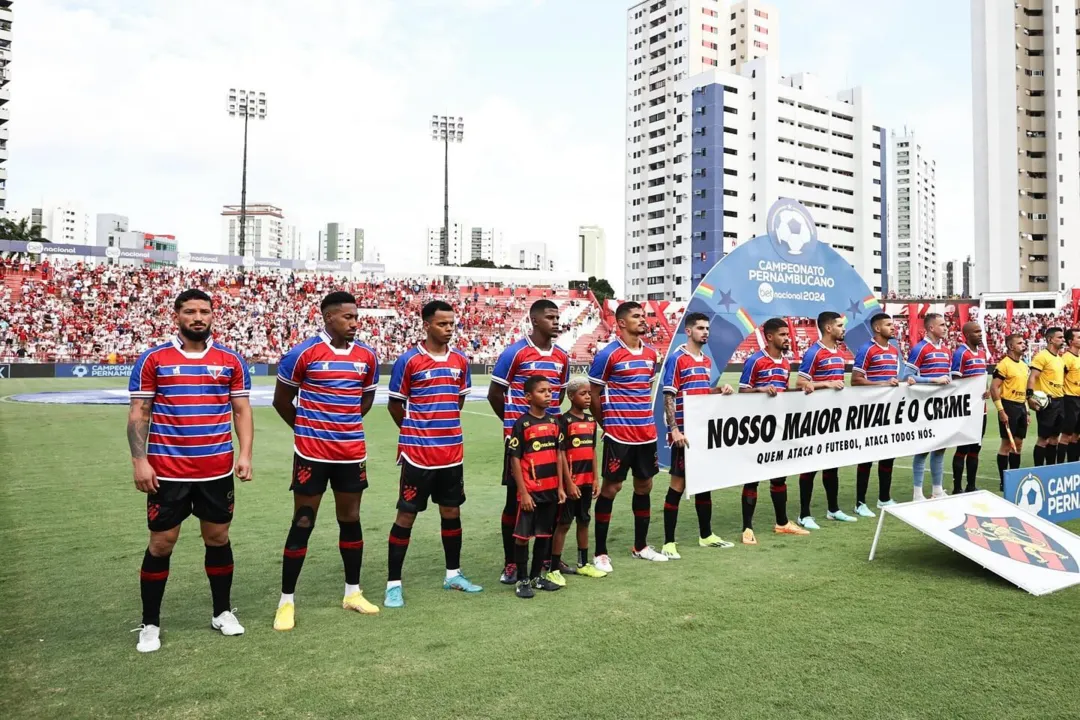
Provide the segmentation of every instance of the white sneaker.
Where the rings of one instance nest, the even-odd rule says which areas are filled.
[[[159,636],[160,632],[160,628],[155,625],[140,625],[137,629],[139,632],[139,638],[136,649],[141,653],[147,653],[156,651],[160,649],[161,645]]]
[[[603,572],[608,573],[614,572],[610,560],[610,558],[607,554],[595,555],[592,563],[595,568]]]
[[[934,487],[931,495],[931,499],[935,499],[939,498],[948,497],[948,494],[945,492],[943,487]]]
[[[670,559],[663,554],[659,553],[651,546],[647,546],[639,551],[635,551],[632,553],[632,557],[655,562],[666,562]]]
[[[231,611],[226,611],[212,618],[211,625],[213,629],[218,630],[225,636],[235,636],[244,634],[245,630]]]
[[[921,488],[917,488],[914,492],[913,501],[915,502],[924,501],[927,499],[923,494]]]

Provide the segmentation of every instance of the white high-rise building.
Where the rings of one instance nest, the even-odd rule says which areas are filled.
[[[1080,147],[1080,118],[1078,114],[1078,67],[1080,48],[1080,0],[972,0],[973,118],[975,209],[975,285],[979,292],[1060,291],[1080,286]]]
[[[28,226],[41,225],[41,238],[54,243],[83,245],[94,244],[96,225],[91,230],[91,216],[85,212],[80,204],[68,201],[62,202],[43,202],[40,206],[27,209],[17,208],[7,208],[4,215],[16,222],[24,218],[28,219]]]
[[[687,183],[672,167],[687,156],[689,142],[680,125],[687,116],[684,100],[676,90],[676,83],[708,70],[741,71],[745,63],[766,55],[779,56],[779,13],[772,5],[754,0],[647,0],[633,4],[627,12],[627,54],[625,224],[626,297],[634,299],[658,298],[686,300],[689,296],[688,268],[671,268],[674,257],[689,258],[689,234],[676,231],[676,197],[687,197]]]
[[[471,227],[471,235],[470,256],[466,261],[478,259],[486,260],[500,266],[507,263],[505,256],[502,231],[494,228]]]
[[[283,239],[282,258],[292,260],[300,260],[305,259],[303,255],[304,250],[301,230],[294,225],[286,224],[283,230]]]
[[[447,259],[445,264],[451,266],[458,266],[471,261],[471,234],[466,238],[466,229],[463,222],[454,221],[450,224],[447,248]],[[427,266],[441,266],[441,240],[443,232],[443,226],[429,228],[427,234]]]
[[[328,223],[325,229],[319,232],[319,260],[328,261],[362,262],[365,258],[365,233],[362,228],[348,227],[338,223]]]
[[[244,255],[256,258],[287,258],[285,239],[286,222],[281,208],[265,203],[254,203],[246,205],[245,214],[245,240]],[[227,255],[234,256],[240,255],[239,236],[241,209],[240,205],[227,205],[222,208],[222,252]]]
[[[516,268],[532,270],[540,270],[550,272],[554,270],[554,261],[550,259],[546,243],[540,242],[531,242],[514,245],[510,252],[510,264]]]
[[[12,27],[13,23],[12,0],[0,0],[0,214],[5,210],[7,193],[6,189],[7,171],[5,166],[8,156],[7,144],[9,135],[8,124],[10,117],[9,103],[10,99],[10,91],[8,84],[11,78],[9,66],[12,59]]]
[[[598,226],[580,226],[578,232],[578,242],[576,264],[576,269],[590,277],[605,278],[606,274],[606,235],[604,229]]]
[[[936,163],[926,155],[913,132],[899,135],[894,132],[891,137],[889,237],[889,266],[891,279],[890,289],[902,297],[931,297],[939,292],[936,228]]]

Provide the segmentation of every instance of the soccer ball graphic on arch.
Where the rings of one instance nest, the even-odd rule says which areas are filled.
[[[1043,509],[1045,498],[1045,494],[1041,480],[1033,474],[1029,474],[1023,478],[1018,487],[1015,500],[1015,504],[1019,507],[1037,515]]]
[[[812,241],[813,237],[812,230],[803,214],[792,208],[783,208],[777,213],[773,223],[774,230],[777,241],[786,245],[788,253],[792,255],[801,255],[804,247]]]

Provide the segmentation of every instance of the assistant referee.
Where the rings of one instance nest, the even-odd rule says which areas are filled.
[[[1026,342],[1020,334],[1011,334],[1005,339],[1007,354],[996,365],[990,387],[990,395],[998,414],[1000,442],[997,456],[1000,484],[1000,489],[1004,491],[1004,474],[1006,469],[1020,469],[1023,443],[1028,427],[1028,414],[1025,402],[1030,369],[1022,360],[1026,347]],[[1010,443],[1009,434],[1010,430],[1016,447]]]
[[[1026,394],[1029,403],[1036,411],[1038,438],[1034,453],[1034,466],[1057,464],[1057,451],[1058,437],[1063,430],[1064,422],[1064,381],[1065,363],[1061,355],[1064,339],[1063,329],[1056,327],[1050,327],[1045,330],[1044,337],[1047,346],[1032,359]],[[1030,398],[1035,391],[1042,391],[1049,397],[1049,403],[1045,408],[1039,409]]]

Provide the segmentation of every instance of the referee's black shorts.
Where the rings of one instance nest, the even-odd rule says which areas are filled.
[[[1008,419],[1008,428],[1011,432],[1014,439],[1022,439],[1026,437],[1029,420],[1027,406],[1023,403],[1006,400],[1002,400],[1002,408],[1005,412]],[[999,432],[1000,436],[1003,440],[1007,440],[1008,436],[1005,423],[1001,421],[999,416]]]
[[[1049,438],[1056,437],[1064,431],[1064,402],[1062,397],[1054,397],[1049,399],[1049,404],[1044,408],[1036,412],[1038,438]]]
[[[1068,434],[1080,434],[1080,396],[1070,395],[1064,396],[1064,423],[1062,432]]]

